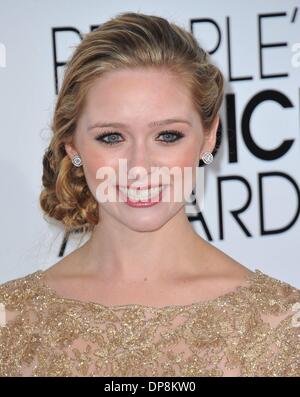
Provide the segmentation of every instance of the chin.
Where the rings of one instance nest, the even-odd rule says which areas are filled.
[[[153,231],[160,229],[166,223],[167,223],[172,216],[166,216],[167,214],[160,211],[156,213],[152,212],[147,213],[141,213],[145,210],[140,209],[134,214],[129,214],[129,213],[116,216],[115,217],[116,220],[124,225],[129,229],[136,231],[142,232]]]
[[[158,230],[162,228],[168,221],[168,219],[164,221],[160,220],[156,222],[152,220],[151,222],[132,222],[124,223],[124,221],[121,222],[129,229],[133,231],[140,232],[153,232]]]
[[[178,214],[180,210],[184,209],[184,204],[177,205],[179,204],[171,206],[169,204],[168,207],[162,207],[156,210],[155,209],[151,210],[137,209],[132,213],[128,212],[126,214],[122,213],[115,214],[113,215],[116,220],[124,225],[129,229],[139,232],[151,232],[159,230],[171,220]]]

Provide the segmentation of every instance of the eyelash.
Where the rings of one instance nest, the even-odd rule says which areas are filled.
[[[163,131],[158,135],[159,137],[162,135],[173,134],[174,137],[175,135],[177,139],[176,139],[172,141],[159,141],[165,144],[171,144],[176,142],[185,136],[184,135],[182,132],[174,130],[165,130],[167,131]],[[122,141],[111,142],[107,142],[103,140],[106,137],[113,136],[111,135],[116,135],[121,136],[121,134],[117,132],[111,131],[110,131],[98,135],[95,139],[100,141],[105,144],[110,145],[114,145],[121,142]]]

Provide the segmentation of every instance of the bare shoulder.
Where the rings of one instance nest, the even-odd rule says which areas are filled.
[[[255,272],[251,270],[208,242],[202,241],[199,248],[198,253],[195,254],[196,262],[196,271],[193,276],[195,283],[199,285],[204,290],[208,290],[208,295],[217,296],[232,291],[241,286],[248,285],[249,280]]]
[[[227,254],[210,243],[206,241],[202,240],[201,247],[204,253],[202,260],[207,264],[207,268],[210,268],[211,273],[217,275],[227,277],[230,279],[242,279],[253,273],[251,270]]]
[[[79,265],[82,261],[80,248],[67,255],[47,269],[43,271],[43,279],[44,283],[61,295],[72,295],[72,291],[76,291],[82,288],[83,275],[80,271],[80,267]]]
[[[47,280],[57,280],[61,279],[72,278],[79,275],[79,265],[82,261],[81,249],[80,248],[73,251],[54,264],[44,271],[44,275]]]

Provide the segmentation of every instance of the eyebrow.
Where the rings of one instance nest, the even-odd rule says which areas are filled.
[[[191,126],[192,126],[191,122],[185,119],[177,118],[168,118],[168,119],[153,121],[148,124],[148,127],[162,126],[174,123],[185,123]],[[113,127],[117,128],[119,127],[126,128],[127,126],[126,124],[118,122],[96,122],[96,123],[89,126],[88,130],[98,127],[98,128],[105,127]]]

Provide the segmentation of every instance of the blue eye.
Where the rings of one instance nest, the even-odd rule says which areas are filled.
[[[108,133],[104,133],[97,136],[96,139],[106,144],[112,145],[117,143],[119,142],[116,137],[121,136],[119,133],[109,132]],[[114,138],[111,140],[106,141],[103,139],[108,138],[109,138],[112,137]]]
[[[98,135],[95,139],[105,144],[112,145],[116,144],[122,141],[123,140],[118,140],[118,137],[122,137],[120,133],[111,131],[112,132],[106,132]],[[184,137],[184,135],[182,132],[170,130],[160,132],[159,137],[164,136],[168,138],[165,140],[159,140],[160,142],[168,144],[175,142]],[[109,140],[104,140],[107,138]]]
[[[159,134],[161,135],[158,136],[163,136],[170,137],[166,140],[161,141],[161,142],[166,143],[168,143],[166,144],[175,142],[184,137],[184,134],[178,131],[165,131]]]

